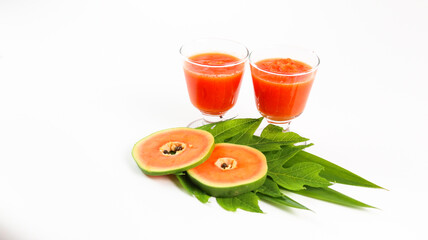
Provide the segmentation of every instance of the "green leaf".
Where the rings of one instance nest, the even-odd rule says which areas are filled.
[[[257,136],[253,136],[250,141],[250,142],[245,145],[258,149],[259,151],[266,152],[272,151],[281,150],[281,143],[279,142],[272,142],[271,140],[267,140]]]
[[[258,149],[265,154],[268,164],[268,177],[263,185],[258,190],[230,198],[217,198],[218,205],[229,211],[235,211],[239,208],[246,211],[262,213],[258,203],[259,199],[276,205],[292,207],[303,209],[309,209],[280,192],[280,187],[304,196],[352,207],[373,207],[327,187],[334,182],[358,186],[381,188],[377,185],[333,163],[302,150],[313,144],[295,146],[294,144],[308,141],[309,140],[293,132],[283,132],[282,128],[271,124],[264,128],[260,136],[255,136],[254,133],[260,125],[262,118],[256,119],[235,119],[206,125],[198,128],[213,133],[216,143],[226,142],[245,145]],[[187,191],[204,203],[208,202],[209,196],[190,181],[186,175],[176,175],[180,182]]]
[[[256,188],[255,192],[260,193],[273,197],[278,197],[282,196],[282,194],[278,186],[273,180],[268,177],[267,177],[263,185],[257,189]]]
[[[227,139],[231,138],[244,132],[249,128],[254,127],[254,126],[257,122],[261,121],[262,118],[256,119],[247,118],[243,119],[234,119],[205,125],[198,128],[209,132],[214,135],[215,141],[216,143],[220,143],[225,141]]]
[[[266,177],[265,183],[255,191],[260,199],[273,203],[286,206],[303,209],[309,209],[304,206],[290,198],[284,195],[280,190],[277,184],[272,180],[268,177],[267,179]]]
[[[195,196],[199,201],[203,203],[207,203],[209,199],[212,196],[208,195],[200,189],[194,184],[191,181],[188,177],[187,175],[181,174],[176,174],[176,176],[179,181],[185,190],[190,194]]]
[[[279,185],[287,189],[292,190],[298,190],[305,189],[304,185],[308,186],[319,187],[326,187],[332,184],[329,181],[319,176],[319,171],[323,170],[323,166],[315,163],[307,162],[301,162],[303,163],[298,163],[288,168],[277,167],[272,169],[268,169],[268,175]]]
[[[263,152],[273,151],[281,149],[281,146],[290,145],[301,142],[304,142],[308,140],[307,138],[304,138],[295,133],[291,132],[282,132],[282,128],[271,124],[264,128],[264,129],[260,136],[253,136],[249,141],[244,144],[246,145],[255,148]]]
[[[301,151],[292,158],[286,163],[286,166],[290,166],[302,162],[310,162],[319,164],[324,167],[324,171],[320,172],[320,176],[332,182],[345,184],[350,185],[366,187],[377,188],[383,188],[351,172],[343,168],[324,159],[307,152]]]
[[[240,143],[257,149],[263,152],[267,152],[271,151],[280,150],[282,146],[286,145],[290,145],[301,142],[304,142],[308,140],[307,138],[304,138],[295,133],[291,132],[282,132],[282,128],[271,124],[264,128],[262,132],[260,137],[258,136],[247,137],[245,142]]]
[[[345,206],[352,207],[361,207],[374,208],[374,207],[361,202],[355,199],[345,195],[341,193],[330,188],[318,188],[308,187],[307,189],[298,191],[293,191],[296,193],[305,196],[325,201]]]
[[[308,147],[313,145],[314,144],[309,144],[307,145],[301,145],[297,146],[291,145],[286,145],[282,147],[280,151],[275,151],[265,152],[264,154],[266,157],[269,169],[274,169],[280,167],[281,167],[290,159],[299,152],[304,149]]]
[[[260,118],[256,120],[258,121],[253,122],[245,129],[230,139],[227,140],[227,142],[232,143],[244,145],[248,144],[252,139],[254,133],[262,122],[263,118]]]
[[[292,132],[283,132],[283,130],[281,127],[270,124],[264,128],[260,136],[261,138],[270,140],[274,142],[281,142],[284,144],[291,144],[308,141],[309,139],[302,137],[296,133]]]
[[[257,193],[257,196],[262,200],[263,200],[280,205],[301,209],[309,210],[311,209],[309,209],[303,205],[297,202],[285,195],[281,195],[280,197],[274,197],[259,193]]]
[[[252,192],[248,192],[234,197],[228,198],[223,198],[217,197],[216,199],[218,204],[224,209],[228,211],[235,211],[239,208],[246,211],[259,213],[263,213],[263,211],[259,208],[258,201],[259,199],[256,194]]]

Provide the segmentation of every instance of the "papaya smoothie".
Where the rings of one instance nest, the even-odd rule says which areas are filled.
[[[204,114],[216,116],[224,114],[235,105],[238,95],[245,66],[245,62],[238,58],[229,54],[212,52],[214,53],[204,53],[191,56],[188,59],[184,64],[184,73],[187,85],[189,96],[192,104]]]
[[[251,70],[255,96],[256,104],[258,111],[271,122],[276,123],[286,122],[297,117],[303,112],[315,77],[316,71],[309,65],[300,61],[288,58],[272,58],[258,61],[251,65]]]

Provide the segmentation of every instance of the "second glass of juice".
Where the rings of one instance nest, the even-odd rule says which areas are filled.
[[[284,46],[273,46],[253,51],[250,56],[250,64],[256,103],[257,108],[261,115],[265,117],[269,123],[275,124],[283,127],[284,131],[288,130],[291,120],[297,117],[303,112],[320,62],[319,58],[313,51],[298,47]]]
[[[221,39],[200,39],[187,43],[180,48],[180,52],[184,59],[183,64],[183,68],[189,96],[192,104],[203,114],[203,118],[191,123],[188,127],[197,127],[206,124],[223,120],[234,117],[235,116],[224,116],[235,104],[237,100],[245,67],[245,63],[249,55],[248,49],[241,44],[233,41]]]

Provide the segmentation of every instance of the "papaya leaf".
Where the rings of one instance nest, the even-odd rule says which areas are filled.
[[[308,208],[288,197],[281,192],[280,189],[276,183],[268,177],[267,177],[264,184],[262,186],[255,190],[255,191],[260,199],[263,200],[276,204],[283,205],[296,208],[304,209],[308,209]]]
[[[227,142],[232,143],[244,145],[246,145],[251,142],[254,133],[262,122],[263,118],[260,118],[256,120],[258,121],[253,122],[245,129],[227,141]]]
[[[262,139],[266,139],[270,140],[274,142],[281,142],[284,144],[291,144],[308,141],[309,139],[302,137],[296,133],[292,132],[283,132],[283,130],[281,127],[270,124],[264,128],[260,136]]]
[[[253,136],[249,139],[250,141],[244,143],[249,146],[257,149],[263,152],[273,151],[281,149],[281,146],[287,145],[291,145],[293,144],[307,141],[309,139],[302,137],[297,134],[293,132],[282,132],[282,128],[271,124],[264,128],[262,132],[260,137],[258,136]]]
[[[258,149],[259,151],[266,152],[272,151],[281,150],[281,143],[279,142],[274,142],[269,140],[263,139],[260,137],[256,136],[252,136],[252,137],[249,143],[245,144],[248,146]]]
[[[343,194],[330,188],[321,188],[307,187],[306,189],[297,191],[293,191],[293,192],[304,196],[313,198],[333,203],[349,207],[359,208],[358,207],[374,208],[374,207],[366,204]]]
[[[301,163],[297,163],[292,166],[288,168],[278,167],[272,168],[268,170],[268,174],[277,184],[286,189],[293,190],[300,190],[305,189],[304,185],[315,187],[326,187],[332,184],[329,181],[319,176],[319,171],[323,170],[323,166],[315,163],[307,162],[303,162]]]
[[[263,118],[256,119],[245,118],[243,119],[234,119],[205,125],[197,128],[210,132],[214,137],[216,143],[220,143],[225,141],[225,140],[244,133],[248,128],[252,128],[258,122]]]
[[[257,196],[262,200],[276,204],[282,205],[295,208],[309,210],[308,208],[292,199],[287,196],[282,194],[280,197],[274,197],[266,195],[261,193],[257,193]]]
[[[180,183],[186,191],[190,194],[195,196],[199,201],[203,203],[207,203],[209,199],[212,196],[208,195],[191,182],[187,175],[183,174],[176,174],[176,176]]]
[[[268,196],[275,197],[281,197],[282,195],[282,194],[277,184],[272,180],[268,177],[267,177],[263,185],[254,191],[257,193],[261,193]]]
[[[234,203],[234,198],[216,198],[217,203],[224,209],[228,211],[233,211],[233,212],[237,210],[238,208]]]
[[[291,145],[286,145],[282,147],[280,151],[275,151],[265,152],[264,154],[266,157],[269,169],[274,169],[280,167],[281,167],[291,158],[299,152],[304,149],[308,147],[313,145],[314,144],[309,144],[307,145],[301,145],[297,146]]]
[[[310,162],[319,164],[323,166],[325,170],[320,173],[320,176],[332,182],[350,185],[365,187],[378,188],[383,188],[351,172],[345,169],[322,158],[314,155],[305,151],[302,151],[298,153],[286,163],[286,166],[291,166],[297,163],[304,162]]]
[[[223,198],[217,197],[216,200],[219,205],[224,209],[228,211],[235,211],[239,208],[246,211],[258,213],[263,213],[258,204],[259,199],[256,194],[252,192],[248,192],[234,197],[227,198]]]
[[[377,188],[381,187],[331,162],[302,150],[313,144],[295,146],[295,145],[309,140],[293,132],[283,132],[283,128],[270,124],[264,128],[260,136],[254,136],[255,132],[262,122],[262,118],[254,119],[236,119],[205,125],[198,128],[213,133],[216,143],[226,142],[250,146],[259,150],[265,154],[268,165],[268,176],[264,184],[255,191],[228,198],[216,198],[217,203],[223,208],[229,211],[235,211],[239,208],[246,211],[263,213],[258,204],[259,199],[278,206],[285,206],[304,209],[308,208],[288,197],[279,189],[282,188],[301,195],[325,201],[350,207],[373,207],[327,187],[334,183],[339,183],[358,186]],[[205,204],[211,197],[191,182],[187,175],[176,175],[180,182],[187,191]]]

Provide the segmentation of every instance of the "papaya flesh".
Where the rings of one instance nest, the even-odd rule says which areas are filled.
[[[267,173],[267,165],[266,158],[263,153],[256,149],[246,146],[227,143],[215,144],[214,150],[206,161],[200,165],[187,171],[190,178],[193,182],[203,190],[212,196],[219,197],[233,197],[259,188],[265,181]]]
[[[156,132],[142,139],[135,144],[132,151],[132,156],[141,170],[148,175],[165,175],[183,172],[197,166],[205,161],[210,155],[214,148],[214,138],[211,133],[201,130],[189,128],[172,128]]]

